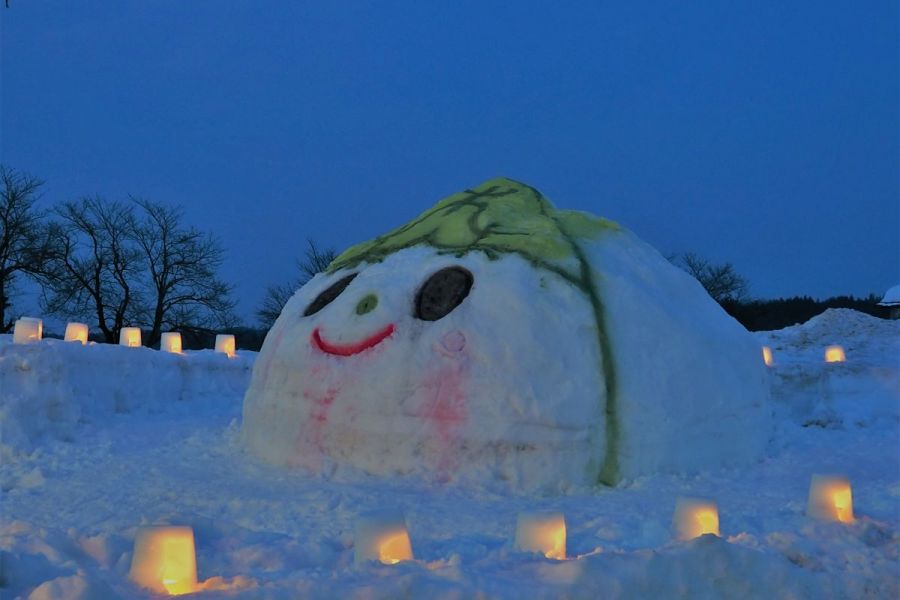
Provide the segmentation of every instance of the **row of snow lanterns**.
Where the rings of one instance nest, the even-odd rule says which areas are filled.
[[[193,530],[185,526],[153,526],[140,529],[136,537],[129,578],[139,585],[159,593],[178,595],[199,591]],[[390,565],[413,560],[412,547],[405,518],[398,512],[378,512],[362,515],[357,519],[354,530],[354,563],[359,564],[375,561]],[[513,546],[517,551],[541,553],[549,559],[566,560],[566,522],[562,512],[519,512]],[[807,516],[821,520],[849,523],[854,521],[851,488],[848,478],[838,475],[812,475],[806,512]],[[705,535],[720,536],[718,508],[714,501],[700,498],[678,497],[672,522],[674,534],[678,540],[686,541]]]
[[[826,363],[838,363],[846,361],[846,355],[842,346],[838,345],[830,345],[825,348],[824,359]],[[770,367],[774,365],[774,357],[772,349],[767,346],[763,346],[762,349],[763,359],[766,365]]]
[[[14,329],[13,342],[18,344],[38,343],[42,338],[43,330],[42,319],[30,317],[22,317],[16,321]],[[67,324],[64,336],[64,341],[79,342],[83,345],[87,343],[89,330],[87,324],[72,322]],[[161,334],[160,350],[171,353],[182,354],[182,335],[178,332],[166,332]],[[120,331],[119,345],[130,347],[141,347],[141,329],[137,327],[123,327]],[[226,354],[229,358],[236,354],[236,344],[234,334],[217,334],[215,342],[215,351]]]

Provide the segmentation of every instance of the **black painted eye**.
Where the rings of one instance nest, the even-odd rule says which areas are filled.
[[[338,297],[346,288],[357,275],[357,272],[344,277],[336,282],[319,294],[311,304],[304,311],[303,316],[309,316],[318,312]]]
[[[422,286],[417,294],[415,302],[415,318],[427,321],[436,321],[447,315],[460,304],[468,295],[473,284],[473,277],[471,273],[463,268],[454,266],[442,269],[433,274]]]

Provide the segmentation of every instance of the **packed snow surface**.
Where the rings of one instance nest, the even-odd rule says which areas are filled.
[[[262,463],[244,451],[239,435],[243,390],[232,387],[241,376],[246,387],[252,355],[238,352],[242,364],[205,352],[173,357],[138,348],[65,346],[54,359],[35,360],[41,353],[58,351],[59,341],[13,347],[8,336],[0,336],[0,402],[4,430],[21,432],[0,465],[0,598],[151,598],[127,579],[138,527],[146,525],[186,525],[194,528],[202,598],[675,598],[900,598],[900,457],[896,451],[900,432],[900,323],[875,319],[852,311],[830,311],[804,325],[756,335],[759,344],[774,348],[775,428],[761,461],[739,469],[715,469],[694,475],[655,474],[626,480],[614,488],[584,486],[560,495],[511,493],[503,486],[444,485],[410,478],[311,476]],[[408,525],[414,560],[393,565],[354,562],[354,528],[360,516],[375,511],[402,511]],[[567,525],[567,560],[559,561],[513,549],[518,513],[562,512]],[[853,482],[854,524],[817,521],[804,516],[810,478],[814,473],[841,473]],[[674,542],[672,521],[678,497],[705,497],[718,503],[721,536]],[[187,385],[162,386],[168,362],[178,360],[196,372]],[[822,359],[825,346],[844,345],[848,362],[826,365]],[[79,405],[84,419],[53,409],[48,397]],[[115,397],[125,389],[157,391],[139,394],[116,410]],[[22,409],[22,387],[30,377],[29,395],[38,410]],[[16,369],[28,363],[32,373],[23,379]]]
[[[750,464],[759,458],[769,435],[767,374],[755,339],[715,303],[697,282],[621,226],[583,213],[557,210],[533,188],[507,179],[497,179],[446,199],[399,229],[349,250],[293,295],[265,340],[244,405],[243,436],[251,450],[266,460],[323,474],[353,469],[386,476],[409,474],[465,483],[505,482],[516,489],[558,490],[657,472],[697,472],[704,469]]]

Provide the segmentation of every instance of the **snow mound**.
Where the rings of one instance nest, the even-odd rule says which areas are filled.
[[[828,428],[896,426],[900,419],[900,321],[881,319],[850,309],[829,309],[805,323],[780,330],[756,333],[760,343],[773,348],[774,366],[771,372],[774,405],[779,416],[785,416],[802,425]],[[845,350],[846,362],[826,363],[824,357],[826,347],[838,344]]]
[[[231,359],[211,351],[191,352],[179,355],[142,348],[129,348],[105,344],[82,344],[49,339],[29,345],[12,344],[10,335],[3,335],[0,341],[0,458],[33,451],[43,438],[71,441],[77,436],[80,425],[103,420],[112,415],[124,413],[163,413],[190,402],[193,411],[204,405],[215,405],[242,396],[247,387],[255,353],[243,353]]]
[[[882,299],[879,304],[883,306],[900,306],[900,283],[890,288],[884,295]]]
[[[849,356],[861,349],[867,355],[872,352],[885,352],[885,356],[900,356],[900,320],[886,320],[851,309],[838,308],[827,310],[804,323],[773,332],[767,332],[778,346],[797,351],[811,350],[824,352],[824,348],[830,345],[842,345]]]
[[[690,471],[746,464],[759,457],[768,435],[768,385],[758,343],[711,299],[697,282],[628,231],[611,222],[578,212],[558,211],[532,187],[499,178],[446,199],[407,225],[349,250],[294,295],[267,336],[244,403],[243,437],[247,446],[264,459],[321,473],[354,468],[380,475],[415,474],[443,481],[506,482],[516,487],[562,489],[572,485],[613,484],[624,478],[660,471]]]

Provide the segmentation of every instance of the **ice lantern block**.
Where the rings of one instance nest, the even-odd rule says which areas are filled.
[[[765,364],[770,367],[774,365],[773,353],[771,348],[767,346],[763,346],[762,351],[763,359]]]
[[[812,475],[810,487],[806,514],[814,518],[849,523],[854,521],[852,497],[850,482],[846,477],[838,475],[817,475]]]
[[[159,593],[174,595],[189,593],[197,590],[197,571],[193,528],[184,526],[155,526],[140,529],[135,540],[133,557],[129,574],[129,578],[139,585]]]
[[[161,335],[160,349],[166,352],[179,354],[182,353],[182,343],[181,334],[178,332],[166,332]]]
[[[718,510],[715,502],[705,499],[681,497],[677,499],[673,523],[676,537],[680,540],[689,540],[707,534],[720,535]]]
[[[825,351],[825,362],[830,363],[845,362],[846,358],[844,350],[841,346],[837,345],[833,345],[827,347]]]
[[[228,334],[219,334],[216,336],[215,347],[215,351],[226,354],[229,358],[234,356],[236,351],[236,347],[234,335]]]
[[[39,342],[42,338],[42,320],[38,318],[22,317],[15,322],[13,337],[13,342],[17,344],[26,344]]]
[[[83,345],[87,343],[88,337],[88,327],[86,324],[73,322],[67,324],[64,336],[64,341],[74,341],[79,342]]]
[[[356,521],[354,534],[355,560],[357,564],[372,560],[378,560],[385,564],[395,564],[405,560],[413,560],[411,544],[405,520],[402,514],[391,512],[376,512],[362,515]]]
[[[137,347],[141,346],[141,330],[137,327],[123,327],[120,332],[120,337],[119,344],[128,347]]]
[[[541,552],[548,558],[562,560],[566,558],[566,527],[564,515],[558,512],[523,512],[518,515],[514,546],[517,550],[529,552]]]

